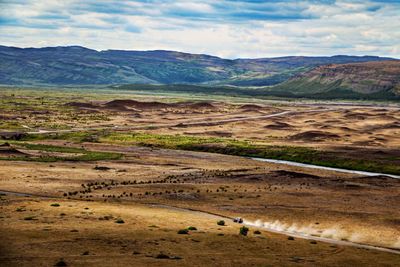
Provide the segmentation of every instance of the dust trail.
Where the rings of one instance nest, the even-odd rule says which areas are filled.
[[[260,220],[252,221],[244,220],[243,224],[247,225],[266,229],[266,230],[279,233],[290,234],[297,236],[311,239],[315,238],[319,238],[322,240],[335,240],[339,242],[350,242],[360,244],[365,244],[369,241],[367,236],[357,232],[351,231],[344,229],[340,226],[333,227],[322,229],[317,226],[313,224],[303,225],[295,223],[285,223],[278,220],[264,222]],[[400,237],[398,240],[390,244],[389,243],[389,247],[396,249],[400,249]]]

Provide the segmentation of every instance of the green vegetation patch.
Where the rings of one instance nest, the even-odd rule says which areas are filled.
[[[215,138],[199,137],[180,135],[160,135],[144,133],[112,133],[98,139],[102,142],[145,146],[172,149],[176,149],[207,152],[250,157],[264,158],[291,161],[322,166],[383,173],[396,174],[400,174],[400,165],[397,159],[387,159],[383,160],[351,157],[339,152],[333,151],[324,151],[306,147],[284,146],[276,146],[254,143],[249,141],[245,141],[226,138]]]
[[[221,220],[217,222],[217,225],[221,226],[225,226],[225,221],[223,220]]]
[[[195,145],[199,145],[219,143],[223,144],[229,142],[229,139],[217,138],[208,138],[196,137],[181,135],[160,135],[144,133],[112,133],[98,139],[102,142],[105,142],[129,144],[134,144],[143,146],[154,147],[166,148],[173,149],[184,149],[189,148]]]
[[[247,236],[249,229],[248,227],[244,226],[242,226],[239,231],[240,235]]]

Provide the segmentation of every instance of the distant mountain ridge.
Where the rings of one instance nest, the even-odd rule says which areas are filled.
[[[108,84],[191,84],[214,85],[259,86],[269,86],[288,81],[316,67],[332,64],[336,64],[393,60],[394,59],[371,56],[347,56],[343,55],[328,57],[311,57],[293,56],[273,58],[245,59],[225,59],[213,56],[201,54],[194,54],[163,50],[143,51],[110,50],[98,51],[79,46],[32,48],[23,48],[0,46],[0,83],[15,85],[85,85]]]

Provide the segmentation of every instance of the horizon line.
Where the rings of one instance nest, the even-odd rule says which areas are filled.
[[[374,57],[391,59],[396,60],[400,60],[400,58],[382,55],[376,56],[378,55],[371,55],[365,54],[363,55],[345,54],[317,55],[289,55],[270,57],[267,56],[263,57],[258,57],[252,58],[248,57],[226,58],[210,54],[202,53],[195,53],[176,50],[161,49],[139,50],[114,49],[112,48],[104,50],[100,50],[76,44],[67,45],[63,45],[47,46],[37,47],[31,46],[21,47],[10,45],[4,45],[0,44],[0,47],[14,48],[19,49],[34,49],[57,48],[66,48],[77,47],[98,52],[116,51],[135,52],[154,52],[159,51],[168,52],[172,52],[184,54],[199,55],[203,55],[228,60],[238,60],[242,59],[243,60],[250,59],[248,60],[255,59],[272,59],[294,57],[337,57],[341,56],[354,57]]]

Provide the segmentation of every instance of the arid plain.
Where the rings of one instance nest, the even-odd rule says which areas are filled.
[[[0,94],[1,141],[0,154],[0,175],[1,207],[0,230],[2,237],[0,263],[5,266],[87,266],[102,265],[124,266],[131,264],[158,266],[235,266],[239,265],[260,266],[393,266],[400,262],[400,179],[400,113],[398,104],[358,102],[354,103],[266,100],[251,101],[245,98],[216,98],[169,95],[159,96],[140,95],[127,92],[92,90],[76,92],[60,90],[49,95],[47,90],[19,90],[4,88]],[[292,161],[337,168],[380,173],[375,176],[257,161],[251,157]],[[250,230],[246,236],[239,234],[240,225],[231,220],[241,216]],[[223,219],[225,225],[216,224]]]

